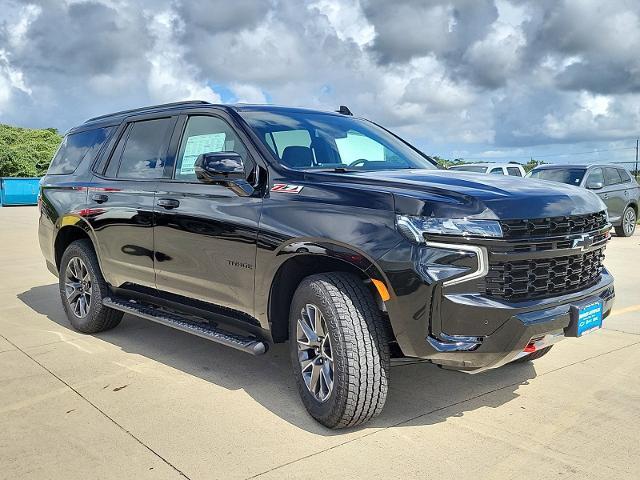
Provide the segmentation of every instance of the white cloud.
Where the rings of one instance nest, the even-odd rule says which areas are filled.
[[[263,104],[268,103],[265,95],[263,91],[259,88],[253,85],[246,84],[232,83],[230,86],[230,88],[234,93],[238,103]]]
[[[469,144],[483,144],[482,152],[555,142],[575,142],[593,139],[616,141],[634,134],[640,119],[640,2],[610,0],[605,7],[597,0],[434,0],[427,2],[411,0],[210,0],[202,3],[188,0],[5,0],[0,15],[0,121],[33,126],[71,127],[91,115],[147,104],[195,98],[219,102],[223,97],[251,103],[272,102],[334,110],[343,103],[357,113],[386,125],[422,145],[451,144],[451,151],[464,151]]]
[[[222,100],[220,96],[207,86],[205,82],[197,80],[198,74],[197,69],[184,60],[184,49],[177,41],[177,34],[185,27],[181,20],[171,9],[153,15],[149,20],[150,35],[154,40],[154,45],[146,57],[151,66],[147,80],[149,90],[151,98],[158,102],[166,102],[197,99],[218,103]]]
[[[352,40],[360,46],[364,46],[368,44],[374,39],[375,33],[374,27],[367,21],[363,14],[359,0],[319,0],[311,3],[309,7],[317,9],[321,13],[326,15],[331,25],[335,30],[337,36],[342,40]]]

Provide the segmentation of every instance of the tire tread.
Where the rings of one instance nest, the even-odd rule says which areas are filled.
[[[321,422],[332,428],[352,427],[363,423],[378,415],[384,407],[388,390],[388,380],[390,356],[386,330],[381,313],[371,293],[360,278],[352,274],[341,272],[333,272],[314,275],[302,281],[300,289],[310,288],[315,289],[330,302],[336,312],[336,322],[344,340],[344,350],[347,380],[344,385],[334,385],[342,401],[337,403],[341,406],[328,418]]]

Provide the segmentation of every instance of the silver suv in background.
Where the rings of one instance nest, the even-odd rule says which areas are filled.
[[[477,163],[473,164],[463,164],[450,167],[449,170],[464,171],[487,174],[513,176],[524,177],[526,173],[524,169],[521,165],[512,163],[507,164],[489,163]]]
[[[635,230],[640,202],[640,187],[625,168],[620,166],[599,164],[581,165],[544,165],[534,168],[527,176],[531,178],[559,182],[581,187],[594,191],[606,204],[610,221],[614,227],[617,235],[627,237],[632,235]]]

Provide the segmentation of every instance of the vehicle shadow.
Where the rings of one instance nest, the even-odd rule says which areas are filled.
[[[191,335],[126,314],[118,328],[94,336],[112,344],[127,352],[142,356],[229,390],[243,390],[264,407],[296,427],[324,436],[339,435],[341,431],[332,431],[321,426],[307,415],[299,398],[290,370],[288,344],[274,345],[265,356],[254,357]],[[379,417],[368,423],[366,427],[386,427],[406,423],[427,425],[441,422],[452,416],[462,416],[467,412],[484,407],[497,408],[518,397],[517,389],[536,376],[534,366],[529,363],[513,365],[475,375],[443,370],[430,363],[393,364],[391,371],[390,391],[385,409]],[[60,303],[57,284],[34,287],[18,295],[19,299],[30,308],[66,329],[72,330]]]

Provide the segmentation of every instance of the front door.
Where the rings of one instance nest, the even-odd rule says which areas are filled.
[[[175,166],[172,178],[159,183],[155,203],[155,217],[154,238],[156,282],[158,290],[234,309],[253,315],[254,275],[258,226],[262,205],[261,195],[241,197],[225,186],[201,183],[194,174],[194,163],[199,154],[233,150],[241,155],[249,178],[255,174],[255,165],[242,139],[226,119],[218,116],[202,114],[180,118],[177,129],[180,139],[175,144]]]
[[[596,167],[588,171],[588,176],[585,183],[586,188],[590,189],[599,196],[604,203],[605,203],[610,220],[615,221],[615,215],[613,210],[614,204],[613,200],[610,196],[607,188],[605,182],[604,168],[600,167]]]

